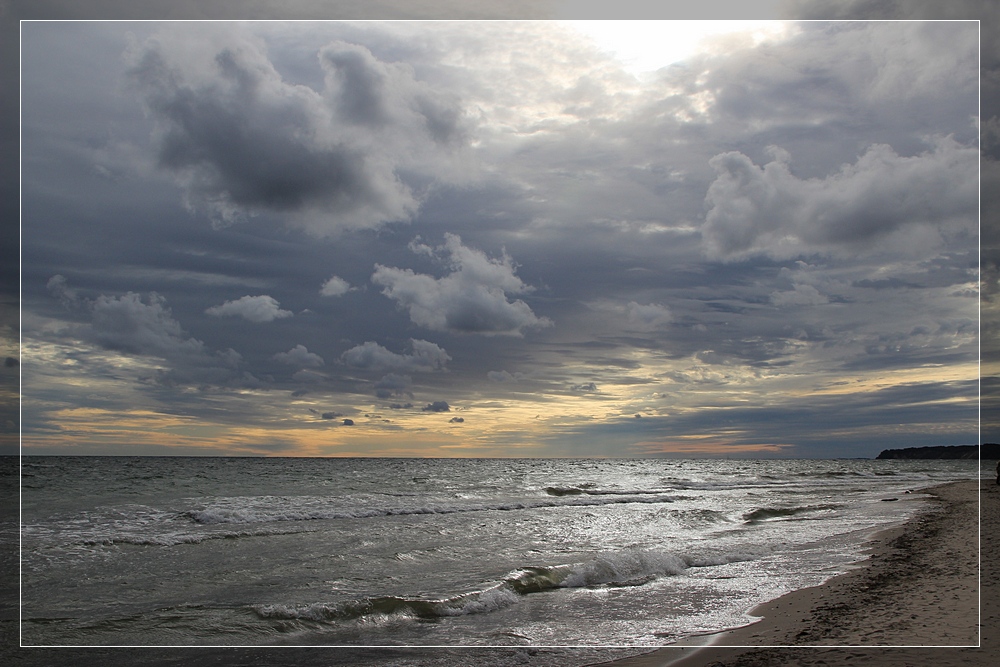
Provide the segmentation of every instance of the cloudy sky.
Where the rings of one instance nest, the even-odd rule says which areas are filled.
[[[33,22],[21,24],[22,442],[25,453],[481,456],[875,456],[882,448],[977,442],[979,380],[979,25],[975,22],[870,22],[644,23],[359,21],[355,22]]]

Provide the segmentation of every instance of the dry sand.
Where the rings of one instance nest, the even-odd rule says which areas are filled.
[[[838,665],[921,666],[995,665],[1000,662],[1000,487],[992,480],[953,483],[931,489],[930,507],[905,525],[879,533],[871,543],[871,557],[863,566],[816,587],[793,592],[754,609],[753,616],[764,616],[761,622],[713,636],[714,645],[703,647],[670,646],[645,655],[607,663],[611,667],[743,667],[811,665],[833,667]],[[981,493],[982,564],[981,587],[978,563],[980,531],[977,492]]]

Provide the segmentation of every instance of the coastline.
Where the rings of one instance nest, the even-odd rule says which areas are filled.
[[[686,645],[671,645],[646,654],[602,664],[615,667],[741,667],[790,664],[799,665],[980,665],[994,664],[997,649],[996,628],[1000,613],[1000,488],[991,479],[956,482],[920,490],[931,495],[928,506],[904,524],[876,533],[868,544],[870,556],[855,569],[835,577],[818,586],[794,591],[755,608],[750,613],[763,619],[748,626],[691,639]],[[980,524],[982,553],[981,588],[979,564]]]

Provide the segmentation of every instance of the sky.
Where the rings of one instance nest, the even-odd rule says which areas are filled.
[[[200,454],[295,456],[600,456],[869,457],[888,447],[976,443],[980,436],[979,24],[975,22],[770,21],[753,23],[513,21],[205,22],[30,22],[21,24],[21,351],[4,366],[21,374],[21,450],[27,454]],[[983,263],[990,276],[983,301],[996,292],[996,264]]]

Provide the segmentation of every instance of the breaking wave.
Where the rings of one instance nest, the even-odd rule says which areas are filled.
[[[510,573],[499,582],[478,590],[444,598],[431,598],[388,595],[331,603],[317,603],[300,606],[277,604],[254,605],[252,609],[261,619],[310,621],[324,623],[340,623],[355,620],[428,619],[494,612],[516,604],[526,595],[564,588],[583,588],[641,586],[661,577],[679,575],[690,567],[707,567],[753,559],[755,555],[736,553],[705,555],[685,555],[649,550],[626,550],[619,552],[601,554],[583,563],[548,566],[523,567]]]
[[[755,524],[771,520],[781,520],[807,513],[838,509],[842,505],[834,504],[824,504],[822,505],[814,505],[790,507],[775,507],[759,508],[744,514],[742,518],[747,524]]]

